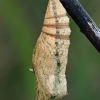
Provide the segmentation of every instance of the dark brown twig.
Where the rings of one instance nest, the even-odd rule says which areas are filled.
[[[60,1],[65,8],[68,13],[72,18],[78,26],[79,27],[81,32],[85,34],[85,35],[88,39],[99,52],[100,52],[100,29],[98,27],[88,14],[79,2],[78,0],[60,0]]]

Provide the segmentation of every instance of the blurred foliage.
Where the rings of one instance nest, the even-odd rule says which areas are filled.
[[[42,3],[38,0],[0,0],[0,100],[35,100],[36,96],[35,89],[34,76],[33,74],[29,72],[29,68],[33,66],[32,65],[31,61],[33,49],[35,45],[37,39],[41,31],[42,26],[46,8],[48,1],[49,0],[43,0]],[[69,55],[68,64],[66,72],[66,74],[68,82],[68,91],[69,95],[66,97],[61,100],[99,100],[100,98],[100,75],[99,70],[100,72],[100,61],[99,63],[100,56],[99,54],[87,39],[80,31],[76,24],[75,24],[71,18],[70,19],[70,25],[72,32],[70,37],[71,39],[71,43],[69,51]],[[100,11],[99,13],[100,5],[99,7],[100,1],[98,0],[89,1],[91,0],[80,0],[81,3],[93,19],[97,24],[100,27],[100,23],[99,19]]]

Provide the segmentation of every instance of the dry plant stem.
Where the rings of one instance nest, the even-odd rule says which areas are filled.
[[[66,77],[65,73],[66,69],[68,54],[68,50],[70,43],[69,36],[71,31],[69,27],[69,19],[66,15],[66,12],[59,0],[49,0],[49,2],[47,8],[45,17],[43,26],[42,31],[37,41],[35,49],[33,53],[33,58],[32,58],[34,74],[35,74],[36,89],[37,95],[37,99],[35,100],[58,100],[62,98],[63,96],[67,95],[67,84]]]
[[[80,29],[80,30],[88,39],[92,44],[98,51],[100,54],[100,30],[93,20],[92,19],[85,10],[82,6],[78,0],[60,0],[63,5],[68,13],[73,19]]]

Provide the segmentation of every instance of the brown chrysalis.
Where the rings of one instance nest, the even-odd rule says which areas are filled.
[[[69,27],[69,19],[66,15],[66,12],[59,0],[49,0],[49,2],[47,8],[43,26],[42,31],[37,41],[35,49],[33,53],[33,57],[32,60],[35,77],[36,87],[37,96],[37,100],[58,100],[67,94],[67,84],[66,77],[65,73],[66,69],[68,54],[68,50],[70,43],[69,36],[71,32],[70,28]]]

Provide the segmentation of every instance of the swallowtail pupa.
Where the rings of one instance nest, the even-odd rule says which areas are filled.
[[[67,84],[66,77],[65,73],[66,69],[68,54],[68,50],[70,43],[69,36],[71,32],[69,25],[69,19],[66,14],[66,12],[64,8],[60,2],[59,0],[49,0],[45,16],[42,31],[37,41],[35,49],[33,53],[32,64],[33,62],[33,68],[35,76],[36,87],[37,95],[37,100],[58,100],[67,94]]]

